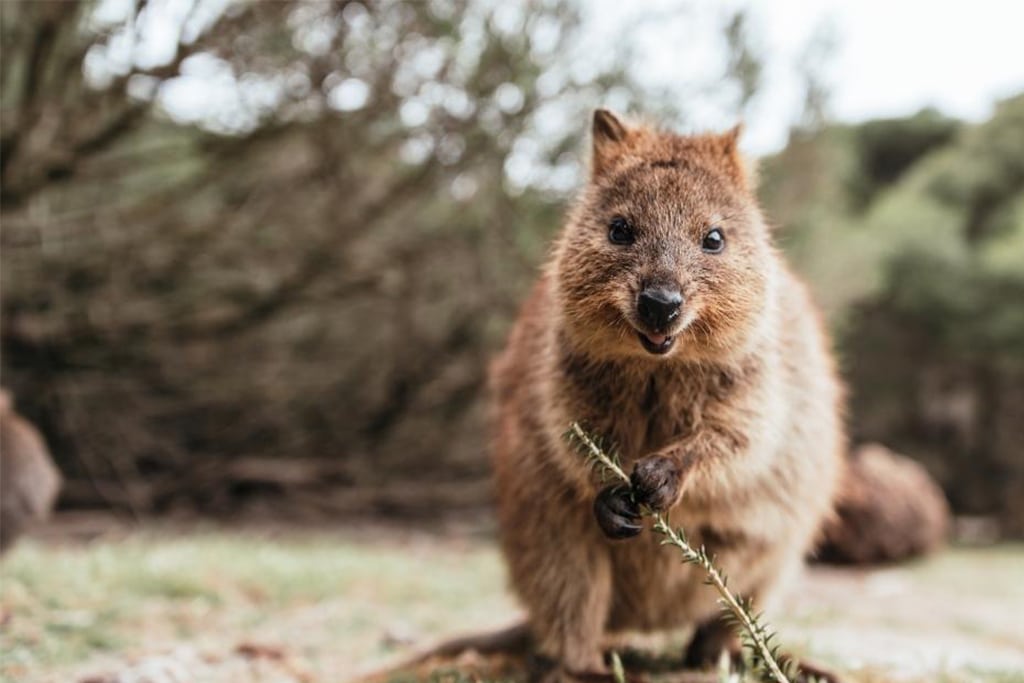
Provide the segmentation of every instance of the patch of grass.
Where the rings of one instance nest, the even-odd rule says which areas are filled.
[[[147,533],[81,546],[43,546],[29,541],[18,546],[0,565],[0,680],[22,683],[75,680],[118,663],[188,644],[213,653],[229,653],[242,642],[268,643],[286,648],[313,681],[344,681],[354,667],[402,650],[403,640],[424,641],[504,623],[517,608],[505,587],[505,574],[497,548],[491,543],[388,533],[372,540],[324,533],[273,537],[212,530],[186,536]],[[785,603],[770,615],[792,646],[824,663],[855,672],[853,680],[871,683],[892,680],[891,671],[901,671],[901,681],[977,681],[981,683],[1023,683],[1024,640],[1018,622],[1024,606],[1018,568],[1024,564],[1024,544],[990,549],[954,549],[929,561],[870,572],[817,571],[794,600]],[[942,660],[947,652],[971,657]],[[880,645],[864,646],[867,637]]]
[[[371,546],[329,536],[284,540],[209,531],[186,537],[141,534],[120,542],[73,547],[45,547],[25,541],[0,566],[0,604],[8,622],[0,632],[0,675],[21,681],[26,674],[62,672],[111,652],[139,653],[183,642],[219,643],[228,649],[248,638],[295,641],[284,633],[299,623],[314,660],[330,647],[334,658],[360,661],[388,652],[387,629],[414,637],[455,630],[493,621],[495,603],[508,613],[513,607],[502,591],[502,567],[493,547],[467,546],[452,554],[422,539],[403,544],[387,543]]]

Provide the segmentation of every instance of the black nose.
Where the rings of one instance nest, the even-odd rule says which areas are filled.
[[[640,320],[654,332],[664,332],[678,316],[684,299],[678,290],[661,287],[652,287],[643,290],[638,296],[637,311]]]

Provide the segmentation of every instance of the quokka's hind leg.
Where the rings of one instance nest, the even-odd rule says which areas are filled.
[[[685,663],[686,668],[708,669],[717,666],[723,654],[728,656],[734,669],[740,669],[744,666],[742,656],[742,644],[732,625],[723,617],[719,616],[700,624],[686,650]],[[818,665],[784,654],[779,657],[779,664],[786,670],[791,662],[795,663],[795,676],[791,679],[793,683],[808,683],[813,680],[822,683],[842,683],[842,679],[832,672]]]
[[[699,624],[686,650],[684,663],[687,668],[705,669],[717,666],[724,652],[729,657],[735,668],[742,664],[742,644],[731,625],[723,616],[717,616]]]

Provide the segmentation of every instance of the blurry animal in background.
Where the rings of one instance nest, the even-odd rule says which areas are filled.
[[[861,565],[897,561],[931,552],[943,545],[949,532],[951,512],[944,494],[922,465],[906,457],[898,455],[878,444],[864,444],[850,454],[835,505],[836,515],[827,519],[812,559],[826,563]]]
[[[61,477],[51,458],[42,436],[31,424],[14,410],[10,393],[0,388],[0,552],[6,552],[22,533],[30,529],[35,523],[48,517],[55,503],[61,482]]]

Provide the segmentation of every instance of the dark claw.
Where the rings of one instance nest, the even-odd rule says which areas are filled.
[[[633,537],[639,534],[643,530],[640,508],[633,502],[629,486],[625,485],[608,486],[600,492],[595,500],[594,507],[594,512],[599,525],[606,536],[612,539],[623,539]]]
[[[636,502],[657,512],[662,512],[670,508],[678,497],[681,484],[681,473],[679,465],[673,457],[655,454],[639,460],[635,465],[631,477],[632,491]]]

